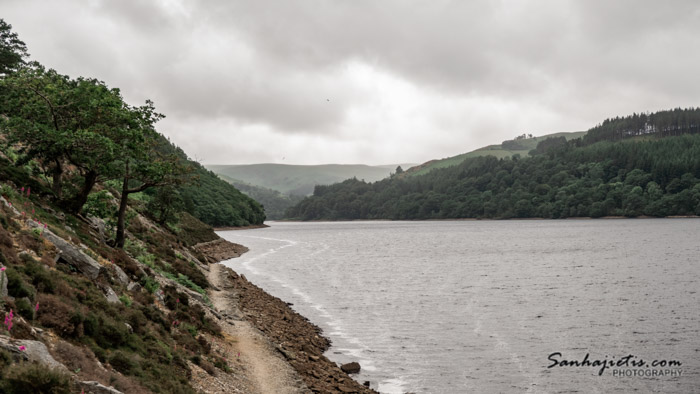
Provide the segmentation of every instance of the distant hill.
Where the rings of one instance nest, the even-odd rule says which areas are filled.
[[[246,195],[263,205],[266,219],[271,220],[275,220],[282,219],[286,210],[290,207],[296,204],[302,200],[304,196],[286,194],[279,191],[259,186],[252,185],[242,181],[225,176],[217,173],[218,177],[229,183]]]
[[[264,164],[236,165],[208,165],[207,168],[218,174],[245,184],[261,187],[278,191],[284,194],[303,196],[313,193],[315,185],[327,185],[343,181],[354,177],[369,182],[377,181],[387,177],[395,170],[399,164],[378,166],[333,164],[325,165],[291,165],[266,163]],[[413,164],[400,164],[405,169]]]
[[[500,159],[501,158],[511,157],[517,153],[522,157],[528,156],[530,151],[536,148],[537,144],[542,141],[549,138],[555,138],[563,136],[568,140],[583,137],[587,132],[560,132],[537,137],[525,138],[517,138],[513,140],[509,140],[497,145],[489,145],[470,152],[442,159],[432,160],[417,166],[409,168],[405,173],[408,175],[420,175],[428,173],[431,169],[449,167],[457,165],[464,161],[467,158],[486,156],[493,156]]]
[[[315,193],[287,211],[286,218],[306,220],[346,220],[369,219],[409,220],[479,218],[503,219],[514,218],[552,218],[616,216],[637,217],[700,216],[700,107],[629,115],[606,120],[590,129],[583,138],[577,138],[585,133],[563,133],[535,138],[521,137],[452,158],[433,161],[390,178],[371,183],[350,179],[338,184],[316,187]]]

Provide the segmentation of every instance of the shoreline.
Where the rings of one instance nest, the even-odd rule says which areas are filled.
[[[696,215],[674,215],[665,217],[645,216],[628,217],[624,216],[581,217],[551,218],[533,217],[523,218],[505,218],[501,219],[497,218],[440,218],[418,219],[355,219],[333,220],[305,220],[285,219],[271,220],[271,222],[306,223],[323,223],[346,222],[378,222],[382,221],[389,222],[439,222],[462,221],[551,221],[574,220],[635,220],[652,219],[656,220],[663,219],[698,219],[700,216]],[[243,230],[247,228],[232,228],[231,229]],[[264,225],[264,227],[269,227],[269,225]]]
[[[219,280],[219,289],[228,300],[227,306],[218,311],[223,316],[235,316],[234,325],[240,324],[242,319],[253,327],[271,344],[280,358],[296,372],[310,392],[319,393],[361,393],[374,394],[378,393],[354,379],[323,354],[331,345],[331,341],[324,336],[320,328],[292,309],[288,303],[267,293],[263,289],[248,281],[246,277],[237,273],[232,269],[220,263],[231,258],[235,258],[248,251],[247,247],[221,239],[235,256],[210,263],[210,271],[218,270]],[[254,358],[262,355],[253,354],[249,356]],[[293,386],[288,389],[299,389]],[[219,247],[225,245],[219,242]]]
[[[263,228],[269,227],[269,225],[267,225],[263,223],[264,224],[253,225],[234,227],[228,226],[230,227],[213,227],[214,232],[215,231],[222,231],[241,230],[245,230]]]

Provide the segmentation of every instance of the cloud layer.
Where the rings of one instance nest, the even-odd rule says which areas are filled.
[[[126,98],[135,105],[150,97],[167,117],[158,128],[191,155],[206,163],[284,162],[297,164],[418,162],[457,154],[521,134],[584,130],[610,116],[682,106],[699,106],[700,80],[693,75],[700,65],[700,57],[694,53],[700,36],[700,7],[693,1],[555,1],[369,1],[331,2],[318,0],[290,1],[109,1],[105,0],[49,2],[34,0],[4,0],[3,16],[27,44],[33,58],[68,75],[97,77],[122,90]]]

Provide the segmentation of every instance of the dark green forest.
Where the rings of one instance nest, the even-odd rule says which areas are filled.
[[[399,220],[469,218],[551,218],[625,216],[629,217],[648,216],[699,215],[700,210],[700,135],[696,135],[700,111],[696,109],[667,111],[608,120],[590,130],[586,137],[569,141],[562,139],[540,141],[533,157],[521,158],[517,155],[511,158],[479,157],[467,159],[457,166],[435,169],[427,174],[413,177],[394,177],[373,183],[352,179],[329,186],[317,186],[313,195],[287,211],[287,218],[306,220],[388,219]],[[657,132],[639,133],[640,128]]]
[[[119,89],[110,87],[99,79],[84,77],[73,78],[35,62],[30,62],[26,46],[4,21],[0,20],[2,36],[0,51],[0,142],[6,165],[28,168],[43,181],[41,190],[51,196],[61,207],[74,214],[81,213],[92,194],[105,187],[120,201],[115,220],[117,226],[116,243],[121,246],[127,209],[131,197],[137,196],[148,204],[159,222],[176,221],[178,211],[186,211],[211,226],[242,226],[262,223],[265,218],[262,206],[187,157],[183,151],[172,144],[156,131],[155,124],[165,116],[156,111],[154,103],[147,101],[144,105],[134,106],[125,102]]]

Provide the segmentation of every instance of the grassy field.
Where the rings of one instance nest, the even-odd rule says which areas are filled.
[[[535,149],[538,143],[548,138],[553,138],[563,136],[568,140],[582,137],[587,132],[563,132],[519,140],[518,143],[527,149],[520,150],[508,150],[503,148],[501,144],[495,145],[489,145],[470,152],[442,159],[430,161],[411,168],[407,172],[407,174],[414,175],[420,175],[425,174],[433,169],[442,168],[458,165],[463,161],[468,158],[483,156],[494,156],[498,158],[510,157],[517,154],[523,157],[528,156],[530,150]]]

